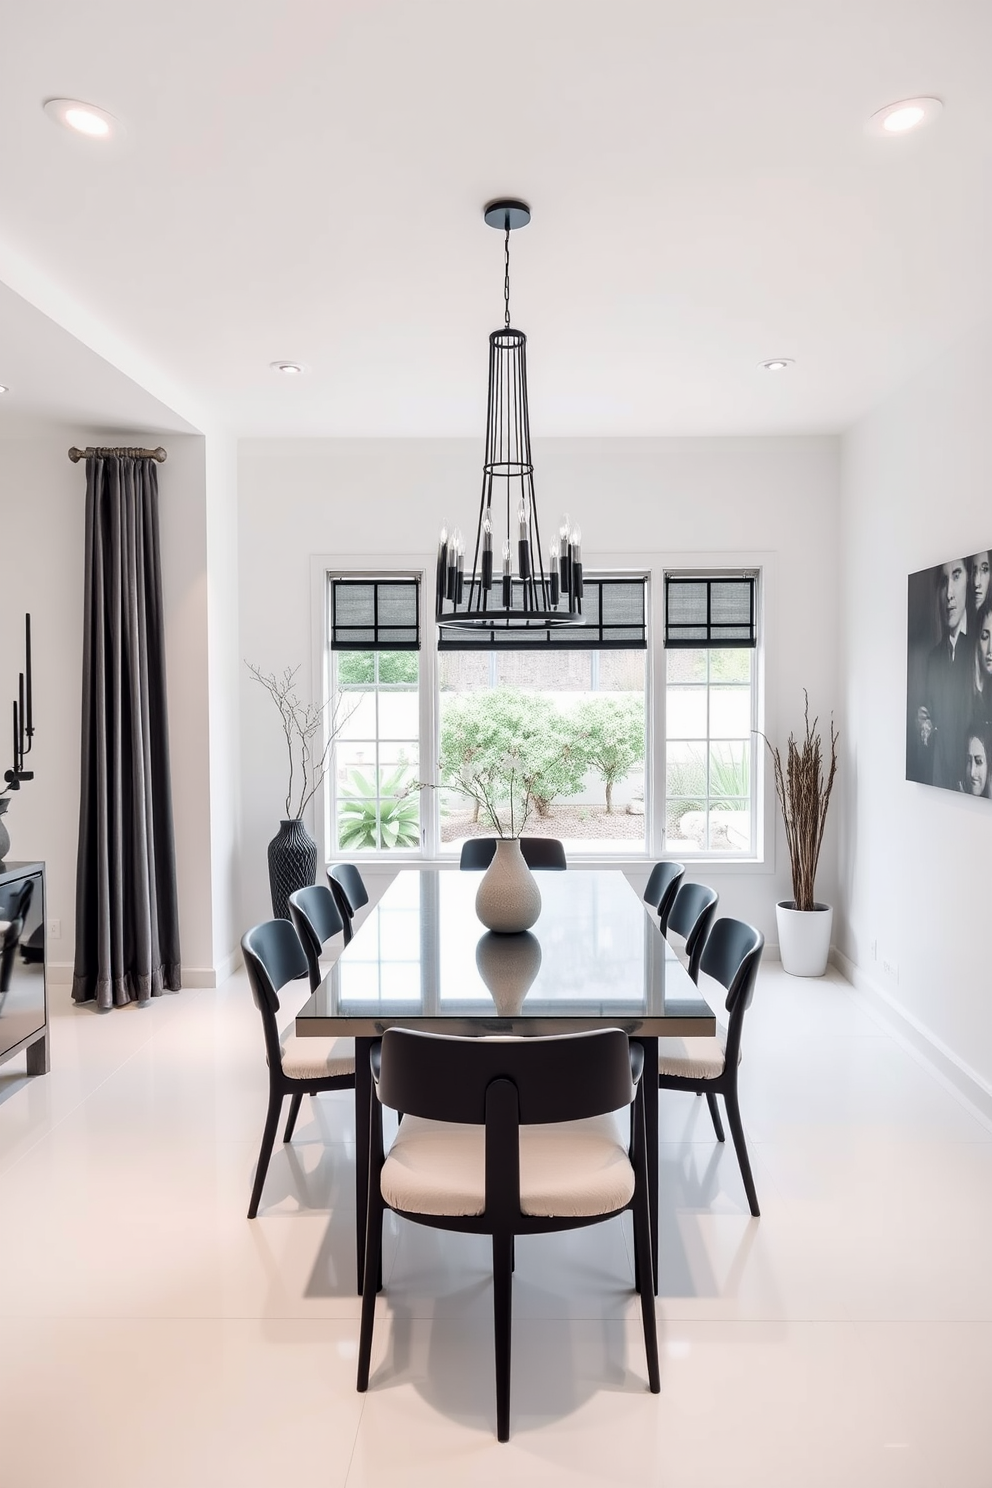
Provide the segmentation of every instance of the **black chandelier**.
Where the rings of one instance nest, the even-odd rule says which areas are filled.
[[[485,207],[485,223],[504,232],[504,327],[490,334],[486,446],[478,524],[471,572],[465,573],[465,546],[460,531],[442,528],[437,563],[436,620],[447,630],[466,629],[534,634],[554,627],[583,624],[581,533],[565,518],[548,548],[546,569],[534,489],[527,386],[525,334],[511,327],[509,305],[509,239],[510,231],[527,225],[531,209],[522,201],[499,199]],[[494,539],[497,529],[503,532],[499,569],[494,561]]]

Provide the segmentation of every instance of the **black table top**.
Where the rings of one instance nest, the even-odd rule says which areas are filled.
[[[482,873],[426,869],[401,871],[295,1020],[299,1035],[375,1037],[392,1025],[474,1035],[490,1032],[540,1035],[617,1025],[632,1035],[707,1035],[715,1031],[714,1015],[658,929],[657,921],[619,870],[535,873],[542,897],[542,912],[532,931],[510,937],[486,931],[473,906]]]

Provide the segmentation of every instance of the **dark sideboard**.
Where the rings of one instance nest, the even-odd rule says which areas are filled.
[[[8,862],[0,867],[0,1063],[22,1052],[26,1052],[28,1075],[47,1074],[50,1065],[45,945],[45,870],[43,862]]]

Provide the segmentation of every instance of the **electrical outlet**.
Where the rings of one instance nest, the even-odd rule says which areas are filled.
[[[60,919],[54,918],[48,920],[48,935],[50,939],[56,939],[61,938],[61,923]]]
[[[877,939],[873,939],[870,946],[872,961],[878,961],[878,944]]]
[[[892,960],[885,959],[882,963],[883,972],[894,979],[898,984],[898,964]]]

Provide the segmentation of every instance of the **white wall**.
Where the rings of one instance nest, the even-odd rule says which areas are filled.
[[[36,739],[31,761],[37,776],[14,796],[6,817],[12,841],[11,856],[45,859],[48,867],[48,918],[61,921],[61,937],[49,944],[50,974],[54,984],[70,980],[74,940],[75,869],[78,823],[85,467],[69,463],[66,452],[71,443],[167,444],[169,456],[159,475],[171,758],[184,984],[211,985],[215,977],[213,908],[207,645],[206,478],[203,438],[132,431],[116,438],[112,431],[50,425],[25,437],[0,439],[0,534],[4,597],[3,646],[0,658],[0,708],[8,709],[23,662],[22,617],[27,609],[32,613]]]
[[[846,680],[844,770],[848,785],[842,849],[840,946],[868,987],[890,1000],[956,1064],[972,1069],[987,1088],[992,1082],[992,977],[989,958],[988,868],[992,843],[992,813],[987,802],[905,781],[907,574],[988,547],[992,538],[992,332],[987,326],[916,379],[848,433],[842,446],[844,617],[843,674]]]
[[[547,525],[565,510],[582,525],[587,566],[618,552],[655,553],[672,565],[704,558],[733,564],[759,553],[767,557],[767,727],[779,740],[801,721],[802,687],[824,716],[838,704],[837,579],[839,444],[830,438],[802,439],[622,440],[540,440],[535,443],[536,494]],[[433,550],[441,520],[471,530],[481,481],[480,440],[247,440],[240,444],[238,491],[241,655],[270,671],[298,664],[313,686],[315,663],[310,577],[310,555],[378,554],[399,564]],[[242,670],[243,922],[269,915],[264,847],[277,828],[285,786],[278,721],[270,701]],[[755,920],[774,943],[774,902],[790,893],[784,845],[778,835],[767,866],[699,870],[721,889],[723,909]],[[831,823],[817,892],[832,900],[837,886]]]
[[[218,436],[206,440],[206,544],[208,580],[207,611],[208,636],[210,851],[212,906],[212,965],[219,980],[234,967],[242,927],[240,921],[240,891],[239,662],[237,536],[237,447],[235,439]]]

